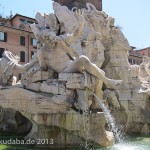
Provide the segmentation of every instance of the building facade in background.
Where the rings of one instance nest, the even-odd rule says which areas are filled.
[[[149,47],[142,49],[138,50],[138,53],[144,56],[146,56],[150,57],[150,47]]]
[[[131,45],[131,51],[130,49],[128,58],[129,62],[132,66],[134,64],[140,65],[142,61],[143,55],[139,54],[138,51],[137,49],[136,51],[136,47],[132,47]]]
[[[11,52],[15,55],[16,55],[20,57],[20,64],[24,64],[28,62],[30,62],[29,61],[36,50],[36,42],[37,42],[34,35],[31,31],[30,26],[30,24],[35,23],[36,23],[36,20],[32,18],[27,17],[19,14],[16,14],[16,15],[8,19],[4,18],[0,18],[0,58],[2,57],[2,53],[6,50],[12,51]],[[18,78],[18,75],[17,76]]]
[[[128,56],[129,60],[129,63],[132,64],[139,64],[137,65],[141,64],[143,57],[143,56],[147,56],[150,57],[150,47],[149,47],[142,49],[136,50],[135,47],[134,48],[133,46],[131,51],[129,51],[129,58]]]

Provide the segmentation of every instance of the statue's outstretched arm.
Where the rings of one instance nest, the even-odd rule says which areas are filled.
[[[76,16],[79,23],[79,25],[74,31],[72,34],[68,34],[65,40],[67,40],[65,41],[69,44],[73,42],[77,39],[80,38],[81,34],[82,34],[85,22],[84,16],[84,12],[82,11],[81,13],[81,10],[77,10],[79,11],[76,11]]]
[[[38,62],[37,56],[34,57],[36,58],[33,58],[30,62],[23,65],[19,64],[17,64],[15,65],[15,69],[19,71],[19,73],[23,73],[29,70],[34,64]]]

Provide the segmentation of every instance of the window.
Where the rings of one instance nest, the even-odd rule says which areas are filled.
[[[27,23],[25,24],[29,23],[27,24],[33,24],[35,22],[23,19],[19,19],[22,23]]]
[[[133,60],[133,64],[137,63],[135,62],[137,61]]]
[[[18,19],[22,22],[25,22],[25,19]]]
[[[20,45],[25,46],[25,37],[24,36],[20,36]]]
[[[28,24],[33,24],[35,22],[29,21],[28,20]]]
[[[35,52],[33,51],[31,51],[31,59],[32,57],[33,56]]]
[[[2,55],[5,50],[5,48],[0,48],[0,58],[2,58]]]
[[[24,51],[20,51],[20,62],[25,62],[25,52]]]
[[[132,59],[129,59],[129,63],[132,64]]]
[[[7,42],[7,33],[5,32],[0,32],[0,41]]]
[[[37,40],[33,38],[31,38],[31,46],[32,44],[35,48],[37,45]]]
[[[21,80],[22,75],[23,74],[19,73],[19,80]]]

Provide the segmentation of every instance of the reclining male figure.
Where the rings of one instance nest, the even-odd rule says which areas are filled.
[[[80,38],[81,35],[84,27],[85,21],[83,14],[84,13],[79,10],[76,14],[79,24],[78,28],[71,34],[67,34],[57,35],[59,31],[51,31],[51,29],[45,27],[44,29],[38,29],[37,25],[32,25],[31,28],[35,34],[35,35],[42,45],[38,47],[37,55],[41,69],[44,70],[51,69],[55,71],[57,73],[63,73],[61,72],[68,73],[80,73],[84,71],[85,71],[101,80],[105,83],[108,88],[114,88],[114,86],[121,84],[122,80],[116,80],[110,79],[106,77],[104,71],[99,68],[89,60],[89,58],[84,55],[82,55],[77,58],[73,57],[74,56],[78,57],[77,56],[77,55],[70,46],[76,39]]]

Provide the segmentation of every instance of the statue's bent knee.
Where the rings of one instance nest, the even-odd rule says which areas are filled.
[[[90,63],[90,61],[88,57],[84,55],[82,55],[79,57],[79,61],[83,63]]]

